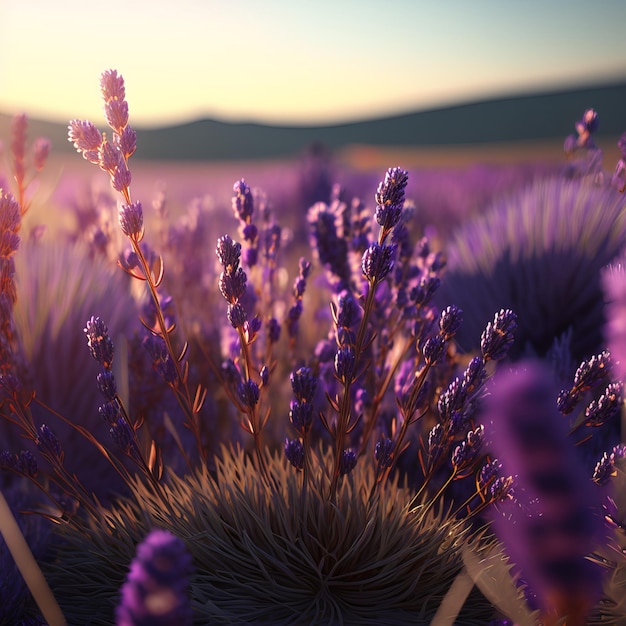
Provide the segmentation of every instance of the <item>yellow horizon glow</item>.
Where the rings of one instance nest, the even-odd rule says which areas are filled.
[[[224,120],[287,124],[338,123],[506,94],[626,79],[626,63],[621,52],[621,30],[626,14],[626,3],[609,0],[593,7],[593,31],[583,22],[578,6],[590,8],[578,0],[539,4],[542,10],[533,12],[533,1],[523,7],[487,0],[471,4],[452,1],[439,8],[426,1],[318,0],[314,6],[277,0],[227,2],[183,0],[177,2],[109,0],[106,4],[75,0],[49,3],[44,0],[27,0],[0,8],[0,111],[7,113],[26,112],[29,116],[63,122],[73,118],[102,120],[98,78],[104,69],[116,68],[125,78],[132,123],[138,126],[173,124],[209,116]]]

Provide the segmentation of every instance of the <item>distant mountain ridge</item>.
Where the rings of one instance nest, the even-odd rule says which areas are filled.
[[[593,107],[598,111],[600,120],[598,135],[617,136],[626,130],[626,79],[620,82],[598,86],[575,88],[496,98],[362,121],[329,125],[307,126],[225,122],[205,119],[179,125],[157,128],[136,128],[138,135],[137,158],[175,160],[211,160],[281,158],[298,154],[313,144],[322,144],[331,151],[352,145],[419,147],[492,143],[563,138],[574,131],[574,124],[586,108]],[[74,150],[67,140],[67,126],[30,118],[29,133],[31,137],[42,135],[50,138],[57,153]],[[0,114],[0,135],[8,142],[10,116]]]

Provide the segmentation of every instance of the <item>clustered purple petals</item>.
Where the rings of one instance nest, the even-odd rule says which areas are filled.
[[[379,467],[382,468],[387,468],[391,466],[393,462],[394,441],[384,436],[376,443],[374,455]]]
[[[304,447],[302,443],[299,439],[290,439],[286,438],[284,447],[285,455],[289,462],[297,469],[301,470],[304,465]]]
[[[111,426],[109,431],[113,441],[123,453],[134,457],[139,456],[139,452],[135,438],[135,434],[127,422],[123,417],[118,417],[116,421]]]
[[[236,303],[245,293],[247,285],[247,276],[244,270],[240,266],[234,273],[221,272],[219,279],[219,288],[222,295],[229,303]]]
[[[484,426],[479,426],[478,428],[469,431],[466,436],[465,440],[460,443],[454,450],[452,456],[452,462],[453,466],[457,472],[461,472],[466,469],[471,467],[478,457],[480,453],[482,444],[484,437]]]
[[[422,347],[422,353],[427,364],[432,365],[438,361],[444,353],[446,346],[446,341],[440,333],[427,339]]]
[[[479,491],[483,491],[490,486],[495,479],[499,476],[502,468],[502,464],[498,459],[494,459],[484,464],[477,476],[477,487]]]
[[[218,239],[216,250],[219,262],[224,269],[219,278],[219,288],[222,295],[228,302],[227,317],[232,327],[236,329],[243,329],[248,319],[247,313],[240,301],[246,292],[247,280],[247,275],[239,265],[241,253],[241,246],[238,242],[234,242],[227,234]]]
[[[620,444],[615,446],[610,453],[604,452],[601,458],[595,466],[592,478],[594,482],[600,485],[604,485],[608,483],[611,477],[615,475],[616,473],[615,465],[617,461],[626,457],[626,444]]]
[[[490,490],[491,502],[502,502],[509,498],[513,494],[514,482],[513,476],[498,476],[491,485]]]
[[[107,70],[101,76],[100,84],[104,105],[105,115],[108,124],[113,131],[113,135],[111,143],[90,121],[71,120],[68,129],[68,139],[83,157],[93,163],[98,165],[109,174],[112,187],[123,195],[128,201],[131,181],[131,173],[128,167],[127,159],[134,153],[136,146],[136,134],[128,123],[129,119],[128,104],[125,99],[125,90],[123,77],[114,70]],[[132,223],[124,226],[136,226],[136,220]]]
[[[98,411],[100,416],[105,423],[111,426],[116,423],[121,416],[119,407],[116,402],[109,401],[98,407]]]
[[[172,358],[162,337],[148,332],[144,337],[142,344],[150,356],[154,370],[159,373],[165,382],[169,384],[174,384],[178,377],[177,368]]]
[[[313,405],[309,403],[295,400],[290,402],[289,418],[295,429],[299,432],[303,434],[309,431],[311,428],[313,420]]]
[[[356,465],[357,461],[357,454],[352,448],[348,448],[343,450],[340,466],[340,472],[342,475],[346,475],[350,474]]]
[[[294,395],[299,402],[311,403],[315,395],[318,383],[317,379],[313,374],[311,369],[307,367],[300,367],[290,375],[290,379]]]
[[[188,595],[192,565],[192,558],[183,541],[167,530],[156,529],[151,531],[139,545],[121,592],[121,599],[116,611],[116,626],[191,626],[193,615]]]
[[[342,220],[336,205],[328,205],[322,202],[318,202],[309,209],[308,218],[311,229],[311,244],[317,255],[321,264],[326,268],[329,273],[338,279],[340,287],[345,287],[350,284],[351,274],[348,258],[348,247],[346,239],[342,235]]]
[[[260,393],[258,385],[252,380],[248,379],[247,381],[241,381],[238,386],[237,390],[239,399],[244,407],[248,409],[253,409],[259,401]]]
[[[335,355],[334,363],[335,367],[335,372],[338,379],[342,381],[351,381],[355,373],[356,359],[353,347],[349,345],[344,345],[338,349]]]
[[[122,231],[127,237],[139,240],[142,238],[143,230],[143,211],[141,202],[135,202],[129,205],[122,205],[119,211],[119,220]]]
[[[37,476],[39,470],[37,461],[34,455],[29,450],[21,450],[17,456],[14,466],[15,471],[27,477],[34,478]]]
[[[299,263],[299,273],[294,282],[293,289],[293,303],[287,314],[287,328],[289,337],[293,339],[297,336],[299,320],[302,314],[303,308],[302,300],[305,292],[308,276],[312,265],[305,258],[300,258]]]
[[[101,318],[92,316],[87,322],[84,331],[87,337],[89,350],[94,359],[106,369],[110,369],[112,365],[114,353],[114,347],[108,333],[108,328]]]
[[[233,304],[229,304],[227,310],[227,316],[228,320],[233,328],[243,328],[243,327],[247,320],[247,314],[245,310],[242,305],[238,303]]]
[[[252,192],[249,186],[243,178],[234,183],[233,188],[234,196],[232,200],[232,206],[236,217],[244,222],[249,223],[254,210],[254,205]]]
[[[485,360],[499,361],[505,358],[514,340],[513,334],[517,326],[517,316],[510,309],[503,309],[495,314],[493,322],[489,322],[485,330],[481,336],[481,351]]]
[[[597,401],[592,401],[585,411],[585,425],[596,427],[602,426],[620,414],[623,402],[623,382],[616,382],[608,385],[604,392]]]
[[[38,429],[38,433],[36,443],[39,449],[59,462],[62,458],[62,447],[57,437],[48,426],[43,425]]]
[[[369,282],[373,284],[379,283],[383,281],[391,271],[393,267],[396,248],[396,244],[388,245],[381,245],[377,243],[372,243],[362,256],[362,270],[364,275]]]
[[[443,426],[439,422],[429,431],[427,446],[427,454],[428,468],[433,467],[440,457],[445,447],[445,435]]]
[[[232,238],[228,235],[224,235],[218,239],[216,250],[219,262],[224,268],[226,272],[232,273],[236,271],[239,265],[241,253],[241,244],[232,240]]]
[[[566,415],[571,413],[578,403],[583,394],[595,387],[607,377],[610,371],[611,363],[610,353],[606,350],[586,360],[582,361],[575,373],[574,377],[573,386],[569,389],[565,389],[560,391],[557,398],[557,407],[562,414]],[[605,406],[608,399],[604,399]]]
[[[266,327],[267,331],[268,339],[271,343],[276,343],[280,340],[281,328],[280,324],[276,318],[270,318],[267,323]]]
[[[405,191],[408,181],[408,173],[400,168],[396,167],[387,170],[384,180],[379,185],[375,197],[376,202],[375,219],[384,232],[388,232],[396,226],[400,220],[404,207]]]
[[[447,340],[451,339],[456,333],[462,323],[462,310],[458,307],[454,305],[450,305],[441,312],[439,320],[439,326],[441,335]]]
[[[113,374],[111,370],[103,369],[96,377],[98,388],[108,402],[114,400],[117,394],[117,385]]]

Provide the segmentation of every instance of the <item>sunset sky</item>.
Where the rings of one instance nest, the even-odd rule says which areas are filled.
[[[103,119],[98,83],[101,71],[114,67],[125,77],[132,124],[147,126],[172,123],[208,116],[228,120],[295,124],[341,122],[531,90],[605,82],[626,77],[624,38],[626,3],[622,0],[581,1],[577,0],[445,0],[317,0],[313,2],[277,0],[105,0],[1,0],[0,5],[0,111],[64,121],[75,118]]]

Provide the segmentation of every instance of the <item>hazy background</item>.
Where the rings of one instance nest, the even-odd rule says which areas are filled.
[[[284,0],[135,0],[93,0],[3,0],[0,4],[0,111],[9,114],[24,111],[33,117],[66,123],[71,118],[103,120],[97,80],[104,69],[117,68],[126,80],[132,123],[137,126],[175,124],[207,116],[227,121],[297,124],[341,123],[539,89],[586,85],[626,78],[626,57],[623,50],[626,3],[622,0],[483,1],[451,0],[440,2],[421,0],[323,0],[296,2]]]

